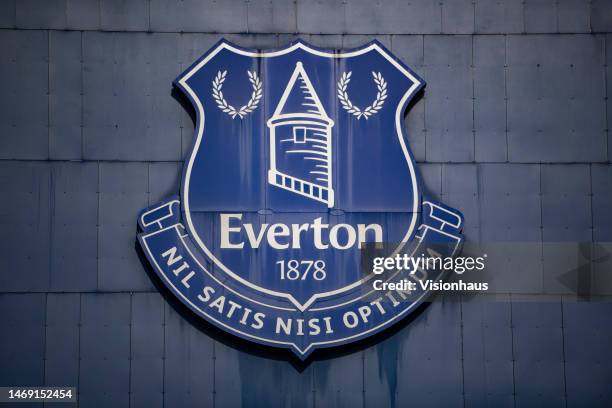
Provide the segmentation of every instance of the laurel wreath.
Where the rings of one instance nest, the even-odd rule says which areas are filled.
[[[261,98],[262,98],[262,82],[255,71],[251,72],[247,71],[250,83],[252,84],[252,92],[251,97],[246,105],[244,105],[238,109],[228,103],[224,97],[222,88],[227,76],[227,70],[221,72],[220,70],[212,82],[212,95],[216,102],[219,109],[231,116],[233,120],[237,116],[242,119],[257,108]]]
[[[372,72],[373,77],[378,91],[375,99],[372,104],[368,106],[363,110],[352,103],[348,95],[347,90],[348,85],[351,79],[352,71],[347,72],[349,73],[344,72],[337,84],[337,95],[344,109],[355,116],[360,120],[363,116],[366,120],[371,116],[376,113],[382,108],[387,97],[387,83],[380,72]]]

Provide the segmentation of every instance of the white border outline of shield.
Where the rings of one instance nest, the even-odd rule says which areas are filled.
[[[227,41],[223,38],[214,49],[208,53],[199,61],[189,68],[187,73],[182,75],[177,81],[180,86],[190,97],[197,107],[197,135],[196,140],[192,147],[187,167],[184,173],[181,198],[188,230],[195,241],[209,258],[222,270],[238,282],[257,291],[273,296],[287,299],[300,311],[304,311],[318,299],[335,295],[352,289],[361,285],[366,281],[370,279],[371,275],[344,287],[327,292],[316,293],[310,297],[308,301],[302,304],[289,293],[274,291],[255,285],[234,273],[219,261],[206,246],[197,233],[192,221],[189,209],[188,196],[192,166],[198,151],[203,134],[205,119],[204,109],[200,100],[186,82],[224,48],[237,54],[255,58],[262,58],[279,56],[301,49],[311,54],[327,58],[346,58],[362,55],[374,49],[414,83],[405,93],[398,104],[395,117],[396,133],[400,142],[411,176],[413,196],[413,216],[409,227],[400,244],[400,248],[406,244],[414,231],[419,212],[420,198],[418,181],[411,156],[404,140],[404,134],[403,113],[408,100],[424,85],[423,81],[416,77],[383,49],[376,40],[361,48],[342,53],[334,53],[318,50],[299,40],[286,48],[267,52],[258,52],[242,49]]]

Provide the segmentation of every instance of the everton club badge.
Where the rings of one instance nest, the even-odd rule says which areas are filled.
[[[426,83],[377,41],[353,50],[323,50],[299,41],[281,49],[265,51],[241,48],[222,40],[177,78],[175,84],[189,99],[197,114],[194,143],[184,165],[180,195],[144,210],[139,217],[139,241],[156,273],[173,294],[201,318],[241,338],[274,347],[287,348],[304,360],[315,348],[332,347],[357,341],[393,325],[415,309],[429,295],[425,289],[386,291],[375,290],[371,282],[376,278],[391,282],[405,278],[406,271],[393,271],[383,276],[374,275],[367,256],[369,248],[389,257],[399,254],[433,254],[451,257],[461,245],[462,216],[459,212],[426,197],[404,128],[404,114],[410,100]],[[428,271],[428,279],[442,279],[442,272]]]

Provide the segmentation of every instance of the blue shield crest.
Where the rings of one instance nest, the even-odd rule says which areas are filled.
[[[391,295],[373,290],[371,281],[376,277],[366,263],[368,245],[387,256],[424,251],[426,243],[436,241],[438,255],[454,255],[461,243],[462,216],[459,212],[427,198],[408,144],[403,120],[407,104],[426,83],[376,41],[354,50],[322,50],[299,41],[281,49],[261,51],[242,48],[222,40],[177,78],[175,85],[189,98],[197,114],[195,140],[184,167],[180,196],[143,211],[139,220],[141,245],[161,279],[186,305],[208,321],[243,338],[278,347],[290,348],[302,359],[318,347],[327,347],[356,341],[381,330],[407,314],[426,297],[426,290]],[[385,275],[385,282],[401,279],[401,272]]]

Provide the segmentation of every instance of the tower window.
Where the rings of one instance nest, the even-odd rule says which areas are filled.
[[[295,127],[293,128],[293,132],[294,142],[297,143],[305,143],[306,141],[306,128],[304,127]]]

